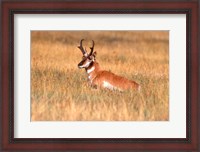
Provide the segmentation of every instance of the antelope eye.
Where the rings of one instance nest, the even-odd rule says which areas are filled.
[[[88,58],[91,60],[94,58],[91,56]]]

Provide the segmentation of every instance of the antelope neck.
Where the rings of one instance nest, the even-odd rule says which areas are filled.
[[[89,74],[95,70],[95,65],[93,61],[89,66],[89,67],[86,68],[86,72]]]
[[[99,66],[97,62],[93,62],[87,69],[86,67],[86,71],[88,75],[88,78],[92,84],[93,79],[97,76],[97,71],[99,70]]]

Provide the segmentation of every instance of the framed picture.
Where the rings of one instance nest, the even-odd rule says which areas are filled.
[[[11,1],[1,1],[1,71],[1,114],[0,121],[2,131],[1,136],[2,145],[1,150],[16,151],[24,150],[31,151],[37,150],[92,151],[154,151],[158,150],[175,151],[199,151],[199,119],[200,114],[199,99],[199,15],[199,1],[154,1],[150,2],[142,1],[110,1],[106,2],[96,1],[89,1],[85,2],[77,1]]]

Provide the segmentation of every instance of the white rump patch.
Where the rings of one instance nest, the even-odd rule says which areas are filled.
[[[107,81],[103,81],[103,87],[108,89],[113,90],[124,91],[122,89],[118,88],[115,86],[114,86],[108,82]]]
[[[92,72],[95,68],[94,65],[92,68],[87,70],[87,72],[88,74]]]
[[[108,82],[107,81],[103,81],[103,87],[107,88],[111,90],[118,89],[112,85]]]

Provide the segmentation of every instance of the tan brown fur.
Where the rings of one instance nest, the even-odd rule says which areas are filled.
[[[120,91],[131,89],[135,89],[139,90],[139,84],[133,81],[127,79],[123,77],[117,75],[111,72],[103,70],[101,70],[98,63],[96,62],[94,62],[93,65],[95,68],[92,72],[88,74],[91,79],[90,80],[91,85],[94,86],[104,88],[103,83],[103,82],[107,82],[117,89],[118,90],[122,90]]]

